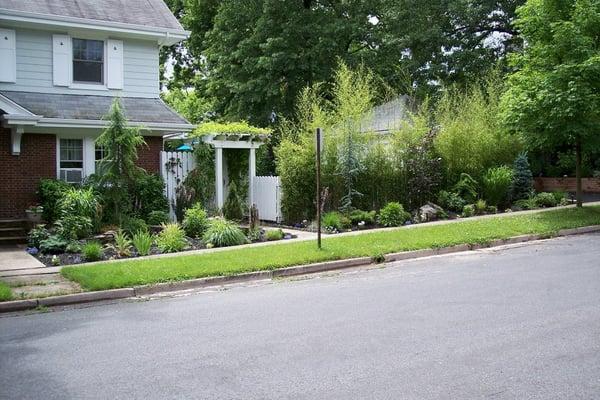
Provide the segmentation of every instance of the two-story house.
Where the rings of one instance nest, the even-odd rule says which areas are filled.
[[[139,165],[151,172],[159,172],[163,135],[188,131],[193,126],[163,103],[159,96],[159,48],[185,39],[188,35],[162,0],[0,0],[0,219],[21,217],[27,207],[36,201],[35,192],[41,178],[56,178],[76,183],[95,172],[97,160],[102,158],[103,150],[94,144],[106,123],[103,119],[115,97],[120,97],[127,119],[134,125],[143,125],[146,144],[139,152]]]

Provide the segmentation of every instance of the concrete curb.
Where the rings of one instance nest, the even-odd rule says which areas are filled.
[[[68,305],[98,301],[122,299],[176,291],[217,286],[221,285],[273,279],[368,265],[373,264],[374,260],[370,257],[356,258],[323,262],[264,271],[251,272],[234,275],[210,277],[176,282],[169,282],[125,288],[50,297],[37,299],[0,302],[0,313],[19,311],[30,309],[40,306],[51,306]],[[522,235],[506,239],[498,239],[482,244],[463,244],[435,249],[425,249],[388,254],[384,256],[384,262],[399,261],[467,251],[513,244],[522,243],[555,237],[568,236],[596,232],[600,232],[600,225],[560,230],[554,235],[542,235],[536,234]]]

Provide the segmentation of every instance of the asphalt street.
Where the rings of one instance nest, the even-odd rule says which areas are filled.
[[[494,249],[388,264],[376,269],[360,269],[315,277],[244,286],[167,298],[101,305],[37,314],[0,317],[0,399],[505,399],[600,399],[600,234],[561,238],[501,249]]]

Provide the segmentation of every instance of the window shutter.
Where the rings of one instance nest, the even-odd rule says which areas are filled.
[[[72,61],[71,38],[67,35],[53,35],[53,82],[55,86],[69,86],[71,82],[71,67]]]
[[[123,89],[123,41],[119,40],[109,39],[107,42],[107,56],[108,60],[107,67],[107,87],[110,89]]]
[[[0,61],[0,82],[9,82],[16,83],[16,36],[14,30],[0,29]]]

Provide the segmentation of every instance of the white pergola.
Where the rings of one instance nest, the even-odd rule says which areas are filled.
[[[236,134],[214,133],[215,134],[204,135],[200,138],[206,143],[212,145],[215,149],[215,199],[217,208],[222,208],[224,204],[224,192],[225,186],[223,162],[223,149],[249,149],[249,168],[248,175],[249,179],[248,200],[250,207],[254,202],[254,179],[256,175],[256,150],[265,142],[267,135],[245,134]]]

